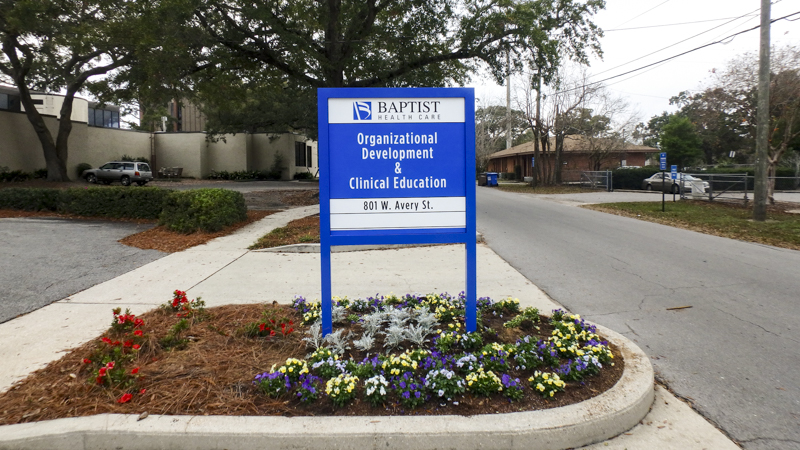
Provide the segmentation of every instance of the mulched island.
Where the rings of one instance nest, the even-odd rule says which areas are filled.
[[[595,396],[612,387],[620,379],[624,365],[615,347],[604,342],[582,318],[557,310],[548,318],[533,308],[520,309],[518,300],[479,298],[479,325],[477,333],[464,332],[464,297],[444,294],[394,296],[360,299],[334,298],[334,333],[323,339],[319,330],[320,304],[298,297],[290,305],[231,305],[205,309],[202,300],[189,300],[184,292],[175,291],[172,301],[139,317],[115,309],[111,327],[103,336],[76,349],[18,383],[0,396],[0,425],[106,413],[194,415],[272,415],[295,416],[334,415],[472,415],[537,410],[573,404]]]

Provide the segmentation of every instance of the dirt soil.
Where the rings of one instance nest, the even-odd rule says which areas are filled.
[[[0,425],[109,413],[132,414],[304,416],[328,415],[343,416],[368,415],[425,415],[456,414],[465,416],[547,409],[576,403],[595,396],[612,387],[621,377],[625,363],[613,346],[615,366],[606,365],[600,373],[581,382],[568,382],[565,390],[548,399],[532,393],[521,373],[509,373],[525,382],[525,398],[513,402],[498,394],[491,397],[474,397],[468,394],[458,399],[458,405],[427,402],[422,407],[408,411],[394,401],[374,407],[359,398],[346,407],[335,408],[325,396],[309,404],[302,404],[292,397],[270,398],[261,393],[252,383],[255,375],[269,370],[273,364],[281,365],[290,357],[301,359],[310,351],[302,340],[307,327],[300,325],[286,337],[268,339],[247,337],[242,331],[248,323],[259,321],[266,310],[291,319],[298,325],[302,319],[291,307],[276,304],[269,305],[230,305],[208,309],[204,321],[190,319],[193,325],[179,335],[187,339],[186,345],[164,350],[159,342],[180,319],[165,309],[157,309],[142,315],[143,345],[126,370],[139,366],[139,380],[127,390],[97,386],[90,364],[83,363],[84,358],[97,358],[96,350],[104,345],[98,338],[79,347],[0,394]],[[524,334],[547,337],[553,329],[545,321],[538,332],[529,325],[528,330],[502,328],[503,319],[490,317],[485,324],[501,332],[495,337],[486,337],[485,342],[512,342]],[[125,392],[133,393],[129,402],[117,402]],[[350,355],[358,362],[365,356],[356,351]],[[112,339],[125,339],[123,334],[106,333]],[[356,324],[350,328],[361,328]]]

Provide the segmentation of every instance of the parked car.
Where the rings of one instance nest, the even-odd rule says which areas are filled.
[[[104,163],[99,169],[90,169],[83,171],[81,177],[90,183],[97,183],[110,184],[118,180],[123,186],[129,186],[133,181],[140,186],[144,186],[148,182],[153,180],[153,176],[149,164],[142,162],[118,161]]]
[[[679,193],[681,189],[685,193],[693,193],[693,186],[703,186],[703,193],[708,192],[709,187],[709,183],[693,176],[688,174],[677,173],[677,179],[672,181],[670,172],[659,172],[643,180],[641,188],[649,191],[654,190],[661,190],[670,193]]]

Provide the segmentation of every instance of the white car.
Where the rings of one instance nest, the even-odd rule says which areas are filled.
[[[700,190],[702,185],[702,193],[707,193],[710,187],[709,183],[689,174],[677,173],[677,180],[672,180],[670,172],[659,172],[642,181],[642,189],[649,190],[660,190],[671,193],[679,194],[681,190],[685,193],[692,193],[696,189]]]

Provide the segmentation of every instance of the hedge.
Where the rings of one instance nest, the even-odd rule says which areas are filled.
[[[119,218],[160,219],[160,223],[176,231],[189,233],[198,230],[216,232],[224,227],[246,219],[246,207],[243,195],[237,192],[220,189],[199,189],[187,191],[172,191],[167,189],[137,187],[108,187],[72,188],[64,190],[45,188],[14,188],[0,189],[0,208],[36,211],[54,211],[84,216]]]
[[[155,187],[149,188],[143,187],[135,188],[121,187],[93,188],[72,188],[61,191],[58,212],[87,216],[119,218],[158,219],[165,199],[171,191]]]
[[[56,189],[38,188],[8,188],[4,189],[0,189],[0,208],[33,211],[56,211],[58,206],[60,195],[60,191]]]
[[[239,192],[221,189],[196,189],[192,190],[171,192],[166,198],[161,212],[159,223],[174,231],[189,233],[199,230],[210,232],[216,232],[227,226],[246,220],[247,209],[245,203],[244,196]]]

